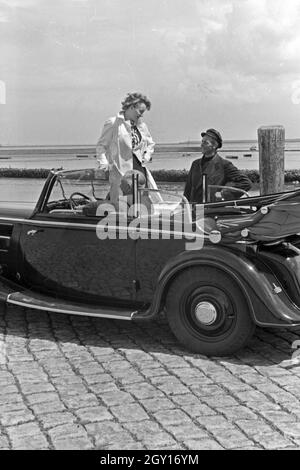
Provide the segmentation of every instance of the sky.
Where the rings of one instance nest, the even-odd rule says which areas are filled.
[[[260,126],[281,124],[285,127],[287,138],[300,138],[300,0],[0,0],[0,145],[58,144],[95,144],[99,137],[104,121],[119,112],[121,102],[128,92],[138,91],[148,96],[152,104],[151,110],[144,115],[156,143],[199,140],[201,131],[211,127],[219,129],[224,139],[255,139]]]

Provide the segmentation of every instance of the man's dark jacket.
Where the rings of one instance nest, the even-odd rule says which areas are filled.
[[[184,192],[184,196],[188,199],[189,202],[202,203],[202,176],[205,172],[207,176],[207,185],[213,185],[224,186],[226,185],[231,186],[248,191],[251,187],[251,181],[239,170],[230,162],[223,158],[218,153],[214,157],[208,160],[201,158],[194,161],[189,172]],[[213,191],[211,194],[211,200],[213,200]]]

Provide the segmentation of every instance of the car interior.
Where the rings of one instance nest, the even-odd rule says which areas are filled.
[[[222,234],[223,239],[227,237],[228,241],[233,241],[235,234],[240,240],[240,233],[245,229],[251,228],[252,233],[255,239],[273,237],[275,233],[294,234],[300,232],[300,227],[298,215],[300,202],[300,191],[291,191],[262,196],[250,196],[245,192],[235,188],[220,186],[208,186],[211,200],[200,206],[204,224],[209,232],[219,230]],[[106,214],[99,212],[99,206],[110,204],[108,183],[90,177],[90,170],[79,172],[63,172],[62,175],[58,175],[46,202],[43,212],[52,218],[68,218],[80,220],[87,218],[102,217]],[[197,221],[197,205],[190,205],[183,195],[143,187],[138,189],[138,201],[133,201],[133,196],[130,192],[125,196],[127,204],[127,214],[130,218],[136,216],[143,217],[162,217],[176,214],[185,208],[189,208],[193,220]],[[141,211],[134,215],[131,209],[133,202],[139,202],[146,208],[146,212]],[[221,192],[225,188],[231,199],[226,200]],[[232,199],[235,191],[237,195],[236,199]],[[272,215],[265,216],[271,211]]]

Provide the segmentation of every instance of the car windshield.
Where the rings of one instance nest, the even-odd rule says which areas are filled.
[[[60,172],[56,174],[56,178],[46,205],[46,212],[50,212],[55,215],[62,211],[91,216],[96,215],[99,204],[105,204],[109,203],[109,182],[103,173],[96,169],[84,169],[86,170],[66,171]],[[134,201],[132,190],[125,196],[129,208],[135,203],[133,202],[138,202],[147,208],[148,215],[158,215],[176,212],[182,210],[182,204],[187,201],[182,195],[162,190],[154,190],[146,188],[139,188],[139,195],[138,200]],[[145,215],[145,211],[141,212]]]
[[[58,174],[48,202],[56,200],[67,199],[75,192],[83,194],[92,200],[105,199],[109,189],[109,184],[107,180],[103,178],[103,174],[93,169],[88,169],[84,170],[70,171],[63,172]]]

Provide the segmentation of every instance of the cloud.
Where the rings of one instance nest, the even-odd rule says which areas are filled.
[[[191,128],[201,109],[207,112],[222,113],[224,109],[243,109],[252,106],[260,111],[263,107],[270,109],[270,104],[278,103],[278,107],[286,109],[285,101],[291,102],[294,83],[300,79],[300,4],[298,0],[211,0],[150,0],[14,0],[0,0],[0,33],[1,53],[0,57],[1,77],[15,93],[21,104],[24,94],[39,102],[41,113],[46,114],[46,108],[57,101],[62,110],[62,94],[66,95],[65,106],[82,98],[82,106],[90,106],[93,113],[97,105],[104,114],[116,105],[127,91],[141,90],[150,96],[153,102],[151,113],[159,123],[158,132],[162,127],[165,109],[169,119],[177,119],[178,109],[187,109],[184,126]]]
[[[297,26],[300,19],[300,13],[299,2],[293,0],[284,3],[276,0],[246,0],[238,2],[234,2],[232,12],[227,17],[227,21],[223,26],[222,30],[210,37],[210,51],[213,63],[239,70],[244,74],[264,77],[268,75],[281,75],[286,71],[299,71],[299,61],[295,61],[295,54],[286,55],[285,50],[292,47],[293,42],[298,41],[300,37],[300,32]],[[277,66],[281,62],[284,66],[283,70]]]
[[[9,7],[10,9],[23,8],[30,8],[37,5],[40,0],[1,0],[0,3],[0,8],[3,7]]]
[[[221,4],[218,0],[195,1],[197,22],[191,27],[186,27],[175,20],[163,29],[155,28],[155,33],[159,35],[162,46],[162,55],[166,58],[163,69],[169,77],[176,70],[177,91],[186,95],[197,90],[205,97],[213,95],[221,100],[227,101],[233,98],[238,101],[257,103],[263,98],[269,99],[272,89],[277,88],[281,93],[285,88],[285,83],[300,74],[300,31],[298,27],[300,20],[300,5],[298,0],[284,2],[277,0],[223,0]]]

